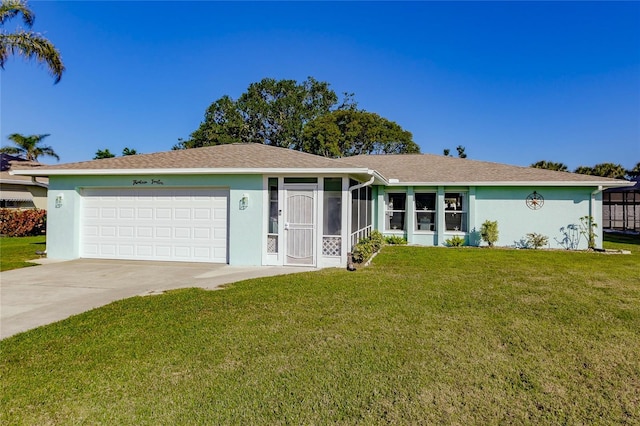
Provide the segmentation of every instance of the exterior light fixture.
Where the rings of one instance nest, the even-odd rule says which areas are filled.
[[[240,210],[244,210],[248,208],[249,202],[249,196],[247,193],[243,193],[241,198],[239,202],[239,206]]]

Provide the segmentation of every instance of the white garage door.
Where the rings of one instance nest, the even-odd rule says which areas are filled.
[[[228,191],[204,189],[88,189],[83,192],[81,235],[81,257],[90,258],[206,262],[227,263],[228,205]]]

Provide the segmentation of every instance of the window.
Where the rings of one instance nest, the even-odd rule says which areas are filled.
[[[436,193],[417,193],[414,195],[416,216],[416,225],[415,229],[419,231],[436,231]]]
[[[313,177],[285,177],[284,179],[284,183],[289,184],[297,184],[295,183],[304,184],[317,184],[318,180],[317,178]]]
[[[447,231],[454,231],[467,232],[467,208],[466,193],[445,193],[445,227]]]
[[[329,236],[339,236],[342,230],[341,226],[342,220],[342,178],[324,178],[324,199],[323,222],[323,234]]]
[[[278,232],[278,182],[277,178],[269,178],[268,181],[269,203],[269,233],[277,234]]]
[[[405,228],[406,195],[405,193],[387,193],[386,218],[386,230],[404,230]]]

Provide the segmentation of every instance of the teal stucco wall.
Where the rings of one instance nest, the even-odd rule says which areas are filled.
[[[498,220],[499,238],[497,245],[502,246],[512,246],[517,245],[525,238],[527,233],[539,233],[549,237],[549,248],[563,248],[561,243],[565,237],[562,228],[566,230],[569,225],[580,225],[580,217],[590,215],[591,192],[596,188],[554,187],[531,187],[480,187],[476,188],[475,205],[475,220],[470,225],[471,234],[479,231],[482,223],[486,220]],[[596,243],[597,248],[602,246],[601,217],[602,213],[601,202],[601,193],[597,193],[594,197],[594,204],[591,214],[598,225]],[[534,190],[545,198],[543,207],[537,210],[533,210],[527,207],[525,200]],[[578,248],[583,249],[587,248],[587,239],[579,234],[572,237],[580,239]]]
[[[374,199],[376,203],[374,226],[386,235],[400,235],[406,237],[409,244],[430,246],[435,245],[446,245],[446,240],[455,235],[464,236],[468,245],[482,245],[479,231],[484,220],[498,221],[499,237],[497,246],[520,246],[525,239],[527,233],[539,233],[547,236],[549,240],[547,248],[563,248],[566,236],[563,230],[567,231],[569,225],[580,225],[580,217],[591,215],[598,226],[596,230],[596,247],[602,247],[602,196],[600,191],[591,196],[596,187],[550,187],[532,186],[510,187],[407,187],[377,187]],[[467,192],[467,210],[468,232],[444,232],[444,195],[448,192]],[[421,232],[415,230],[415,209],[413,204],[414,194],[419,191],[433,192],[437,195],[436,232]],[[385,192],[403,192],[407,194],[405,231],[389,231],[384,229],[385,219]],[[544,197],[544,204],[541,209],[533,210],[526,206],[526,197],[535,191]],[[583,249],[587,248],[587,239],[575,232],[570,232],[572,240],[580,242],[576,248]]]
[[[47,254],[50,259],[74,259],[80,257],[80,232],[81,190],[87,188],[133,188],[133,180],[143,180],[150,181],[151,178],[162,181],[162,188],[178,188],[182,187],[197,188],[229,189],[229,210],[228,214],[229,228],[228,243],[229,265],[258,265],[262,264],[263,200],[262,192],[263,186],[263,179],[261,175],[158,175],[150,176],[124,175],[122,176],[51,176],[49,183],[47,234]],[[249,196],[248,208],[240,209],[240,200],[244,194]],[[63,199],[61,205],[56,205],[56,198],[61,195]],[[136,188],[144,187],[136,184]]]

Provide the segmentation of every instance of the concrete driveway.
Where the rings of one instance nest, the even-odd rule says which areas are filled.
[[[71,261],[47,263],[37,266],[8,271],[0,273],[0,339],[43,325],[51,323],[121,299],[138,295],[148,295],[171,289],[197,287],[213,290],[225,284],[247,279],[315,270],[311,268],[283,267],[237,267],[220,264],[103,260],[80,259]]]

